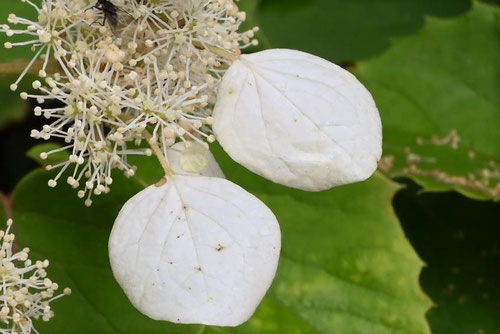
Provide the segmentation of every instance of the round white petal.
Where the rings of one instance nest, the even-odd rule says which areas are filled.
[[[279,225],[273,213],[258,199],[240,187],[224,179],[175,175],[168,178],[167,182],[160,186],[152,185],[131,198],[124,206],[115,222],[109,241],[110,262],[115,277],[135,307],[153,319],[170,321],[178,323],[198,323],[221,326],[236,326],[247,320],[253,313],[269,287],[276,272],[281,244]]]
[[[167,159],[171,167],[175,174],[186,175],[199,175],[204,176],[225,178],[224,174],[210,151],[197,142],[192,142],[190,146],[186,148],[185,142],[179,142],[167,149]]]
[[[234,62],[224,76],[213,115],[214,121],[213,128],[218,140],[226,152],[235,160],[254,172],[278,183],[305,190],[316,191],[327,189],[333,186],[360,181],[367,178],[375,171],[382,152],[382,138],[380,117],[372,96],[353,75],[336,65],[316,56],[293,50],[274,49],[241,56],[240,60]]]

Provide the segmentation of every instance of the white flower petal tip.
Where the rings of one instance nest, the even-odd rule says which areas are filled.
[[[319,191],[338,185],[356,182],[366,179],[375,171],[382,152],[382,129],[380,117],[372,96],[352,74],[336,65],[316,56],[294,50],[273,49],[241,56],[240,60],[234,62],[223,77],[213,115],[214,121],[213,128],[218,140],[226,152],[235,160],[254,172],[277,183],[309,191]]]
[[[110,262],[115,277],[135,307],[150,318],[178,323],[197,323],[220,326],[236,326],[249,319],[270,286],[276,272],[281,244],[281,236],[278,222],[272,212],[258,199],[240,187],[224,179],[175,175],[159,186],[150,186],[133,197],[125,204],[114,224],[109,241]]]
[[[196,142],[192,142],[188,148],[184,142],[179,142],[167,149],[167,159],[169,162],[171,167],[175,174],[214,177],[225,178],[224,174],[210,151],[202,145]]]

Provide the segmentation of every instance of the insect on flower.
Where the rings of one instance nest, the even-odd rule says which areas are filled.
[[[97,0],[96,4],[92,8],[98,9],[102,11],[104,18],[101,24],[103,27],[107,21],[114,35],[118,36],[122,31],[122,29],[130,25],[134,18],[129,14],[115,5],[109,0]]]

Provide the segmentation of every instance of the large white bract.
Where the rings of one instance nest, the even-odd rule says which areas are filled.
[[[199,176],[186,176],[177,175],[169,177],[164,185],[153,185],[140,192],[124,205],[114,225],[109,242],[110,261],[115,277],[135,307],[153,319],[166,320],[178,323],[198,323],[223,326],[236,326],[247,320],[253,313],[271,284],[277,268],[281,242],[279,225],[274,215],[263,203],[240,187],[224,179]]]
[[[311,191],[323,190],[338,185],[360,181],[369,177],[375,170],[382,151],[381,123],[378,111],[371,95],[353,75],[338,66],[323,59],[300,51],[281,49],[274,49],[243,56],[233,63],[223,77],[213,115],[214,121],[213,128],[218,140],[226,152],[235,160],[254,172],[283,185]]]

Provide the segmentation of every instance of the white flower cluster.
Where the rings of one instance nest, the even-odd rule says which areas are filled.
[[[60,172],[48,183],[52,188],[67,169],[71,170],[66,180],[73,188],[79,188],[78,196],[86,199],[86,204],[91,205],[91,194],[107,193],[112,180],[111,171],[115,168],[123,170],[127,176],[132,176],[136,169],[127,162],[127,156],[133,154],[151,155],[152,149],[143,148],[144,138],[166,155],[167,148],[179,141],[189,143],[196,141],[206,146],[215,139],[210,126],[213,121],[211,116],[219,82],[232,61],[240,54],[239,50],[257,42],[253,40],[254,30],[241,33],[236,32],[246,15],[230,0],[106,0],[102,6],[93,0],[43,0],[40,7],[29,1],[25,1],[36,9],[38,21],[33,21],[10,14],[7,21],[13,26],[3,25],[0,30],[10,36],[18,34],[31,37],[27,42],[5,43],[6,48],[29,45],[37,52],[28,66],[11,88],[15,91],[20,80],[37,61],[42,64],[38,75],[44,79],[33,81],[33,87],[41,93],[35,94],[21,93],[22,98],[34,98],[41,104],[48,100],[60,101],[60,106],[45,107],[37,106],[33,112],[53,122],[31,132],[31,137],[45,139],[58,138],[68,144],[60,149],[40,154],[42,159],[61,150],[71,151],[68,160],[48,168],[60,168]],[[47,73],[48,64],[55,59],[59,68],[56,73]]]
[[[3,334],[22,334],[39,333],[34,327],[33,320],[41,318],[45,321],[49,321],[55,314],[50,307],[51,302],[63,296],[71,293],[70,289],[66,288],[62,294],[55,295],[55,291],[59,288],[57,283],[52,282],[47,276],[45,269],[49,264],[48,260],[32,262],[28,257],[30,249],[26,248],[19,252],[15,253],[12,250],[15,237],[10,231],[12,224],[12,220],[7,220],[7,227],[6,231],[0,230],[0,239],[1,243],[0,256],[0,333]]]

